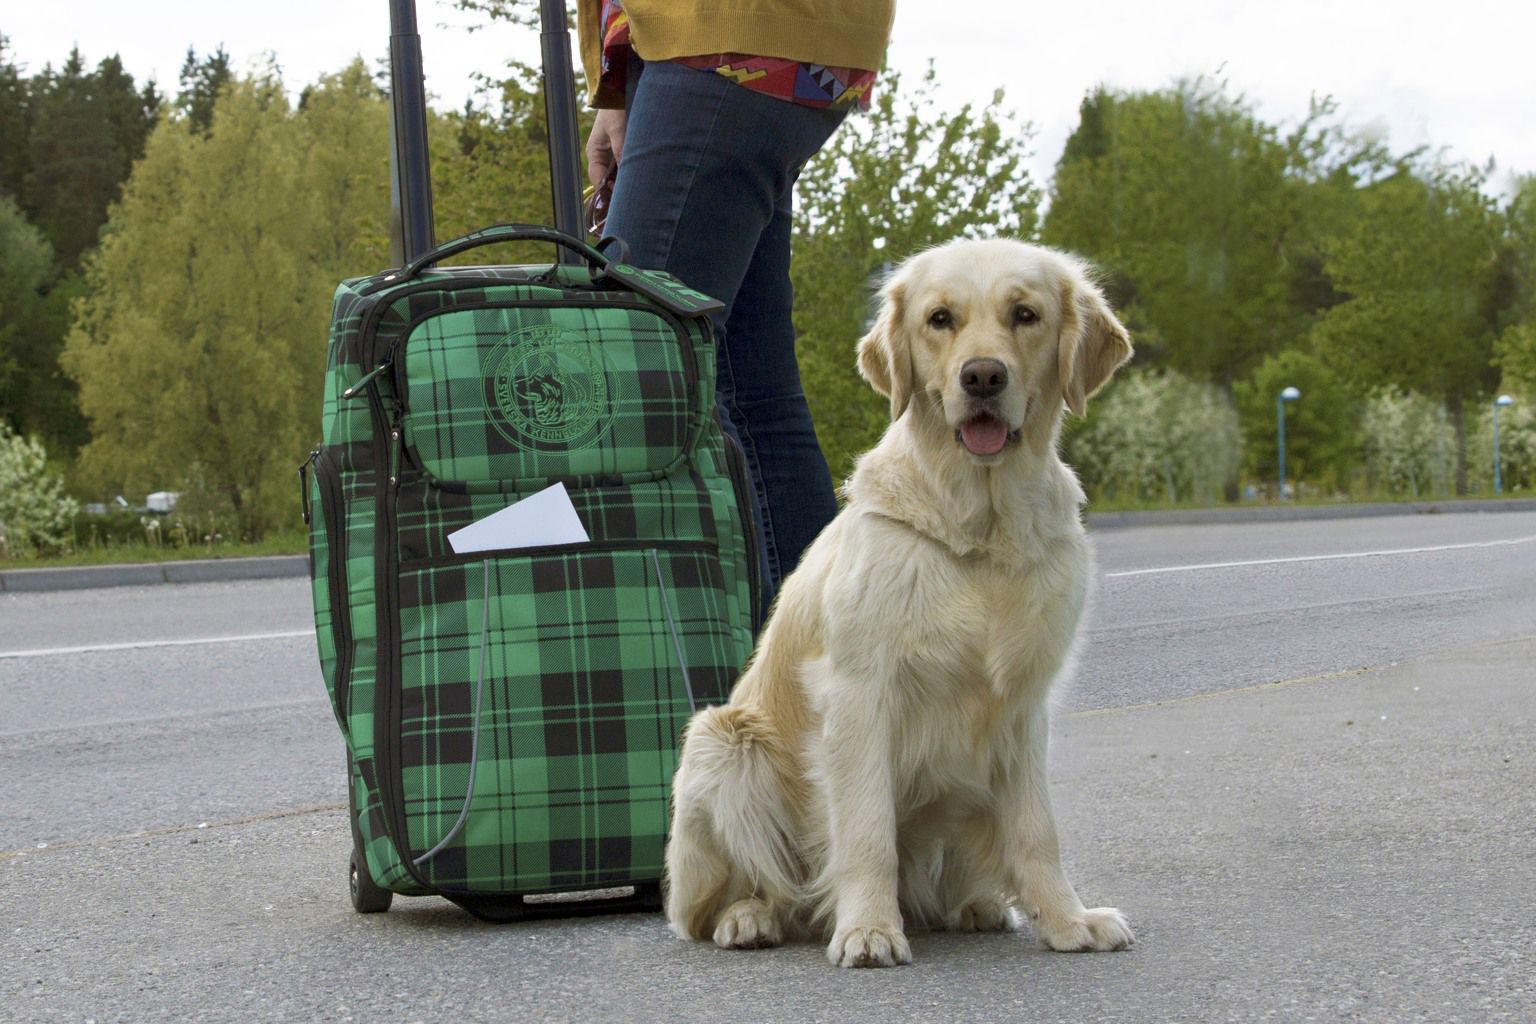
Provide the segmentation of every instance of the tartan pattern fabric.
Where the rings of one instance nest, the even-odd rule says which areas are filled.
[[[347,744],[356,821],[369,872],[378,884],[402,893],[517,893],[589,888],[659,879],[676,745],[692,706],[724,700],[751,646],[753,561],[740,501],[744,479],[714,418],[714,354],[707,319],[677,315],[622,285],[624,273],[688,296],[680,283],[623,267],[600,282],[584,266],[433,269],[405,283],[385,274],[344,282],[335,294],[320,446],[310,476],[312,586],[322,675]],[[593,543],[567,548],[454,555],[445,537],[556,480],[563,480]],[[552,412],[545,404],[553,394],[581,407]]]
[[[511,876],[527,887],[556,889],[661,875],[669,785],[676,763],[676,743],[696,699],[719,703],[730,685],[733,642],[719,606],[721,580],[711,552],[647,549],[494,559],[402,574],[401,772],[410,849],[426,852],[452,835],[450,844],[420,865],[421,874],[436,886],[495,891]],[[669,614],[684,625],[675,641],[667,625]],[[676,670],[678,645],[683,649],[687,675]],[[464,831],[453,833],[468,800]]]
[[[404,422],[406,447],[422,469],[436,479],[471,484],[515,485],[519,481],[598,476],[643,477],[664,474],[681,459],[694,423],[689,371],[673,325],[651,308],[567,305],[529,308],[500,306],[452,310],[424,319],[411,330],[405,347]]]

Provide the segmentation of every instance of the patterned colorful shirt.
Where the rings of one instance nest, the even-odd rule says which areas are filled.
[[[673,62],[717,73],[749,89],[801,105],[819,108],[854,107],[860,110],[868,110],[876,72],[871,70],[831,67],[783,58],[755,56],[737,53],[677,57]],[[604,0],[602,11],[602,72],[597,94],[598,106],[623,104],[630,34],[629,22],[620,0]]]

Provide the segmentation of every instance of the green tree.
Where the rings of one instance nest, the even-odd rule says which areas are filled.
[[[95,484],[137,490],[182,489],[212,500],[235,515],[245,536],[260,536],[294,509],[292,466],[317,431],[329,295],[341,277],[377,269],[384,239],[385,193],[378,185],[383,162],[338,158],[338,139],[385,158],[386,106],[359,62],[311,91],[303,117],[291,110],[275,74],[235,81],[221,93],[206,137],[186,114],[162,120],[130,182],[98,255],[87,265],[91,294],[79,304],[65,364],[80,383],[81,406],[92,423],[92,440],[82,453],[82,470]]]
[[[199,59],[194,49],[189,47],[179,74],[180,89],[176,99],[176,107],[188,120],[193,128],[205,135],[210,131],[215,106],[220,93],[233,80],[229,56],[221,45],[211,54]]]
[[[31,120],[27,84],[20,67],[14,63],[9,55],[9,39],[0,33],[0,141],[0,195],[8,195],[19,202],[30,165],[30,151],[27,141],[30,137]]]
[[[1301,401],[1287,404],[1286,417],[1287,477],[1332,492],[1347,490],[1360,456],[1360,418],[1365,397],[1352,391],[1325,361],[1300,349],[1289,349],[1271,356],[1233,390],[1245,437],[1245,467],[1252,480],[1277,481],[1278,444],[1277,399],[1283,388],[1294,386],[1301,392]]]
[[[139,92],[115,56],[102,62],[94,72],[88,71],[78,50],[73,51],[60,72],[47,68],[32,80],[29,101],[30,128],[28,170],[24,185],[24,210],[49,239],[63,268],[76,268],[83,253],[97,243],[99,229],[142,147],[159,102],[152,85]]]
[[[1316,348],[1359,392],[1384,384],[1420,394],[1446,406],[1456,437],[1456,493],[1467,493],[1465,407],[1491,391],[1498,379],[1492,364],[1501,311],[1498,292],[1503,244],[1501,218],[1475,173],[1439,170],[1417,175],[1405,166],[1390,178],[1367,186],[1360,194],[1357,215],[1325,241],[1326,271],[1346,300],[1326,311],[1314,330]]]
[[[1495,346],[1495,361],[1503,372],[1507,385],[1536,393],[1536,174],[1521,178],[1505,214],[1508,231],[1510,278],[1510,300],[1505,311],[1505,326]]]
[[[549,145],[542,77],[535,68],[514,63],[507,78],[496,83],[482,78],[481,94],[456,115],[435,119],[429,126],[433,150],[435,203],[439,240],[500,222],[553,224],[553,204],[550,184]],[[515,245],[492,250],[474,250],[465,257],[476,263],[498,258],[506,262],[546,262],[552,257],[548,246]],[[583,138],[591,123],[593,111],[578,113],[578,129]]]
[[[0,280],[6,283],[0,290],[0,419],[22,435],[36,435],[56,450],[71,451],[84,441],[84,423],[77,412],[74,384],[63,373],[57,363],[68,321],[68,302],[77,289],[73,279],[57,280],[52,249],[39,230],[31,225],[11,199],[0,195]]]
[[[1266,357],[1294,339],[1304,329],[1292,296],[1287,249],[1297,218],[1298,195],[1290,174],[1294,148],[1221,86],[1198,79],[1158,93],[1122,93],[1100,88],[1082,102],[1079,125],[1065,147],[1052,184],[1050,208],[1043,229],[1044,241],[1091,256],[1113,275],[1109,291],[1137,334],[1139,360],[1165,364],[1229,388]]]
[[[968,104],[953,112],[939,112],[936,75],[931,68],[911,90],[894,72],[883,75],[869,115],[850,117],[826,148],[808,163],[799,179],[792,275],[802,375],[820,440],[835,474],[846,473],[854,456],[875,441],[888,419],[888,405],[859,378],[855,366],[855,344],[869,321],[873,291],[883,271],[920,249],[961,236],[992,235],[1033,236],[1040,194],[1026,167],[1032,128],[1004,109],[1001,90],[980,110]]]
[[[1536,393],[1536,318],[1515,324],[1503,331],[1495,345],[1495,360],[1502,370],[1506,380],[1512,386]]]

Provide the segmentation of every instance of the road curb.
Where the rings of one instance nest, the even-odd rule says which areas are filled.
[[[293,577],[308,575],[307,555],[289,555],[121,565],[0,570],[0,594],[162,584],[216,582]],[[1157,511],[1089,512],[1086,522],[1090,530],[1162,525],[1211,525],[1395,516],[1536,511],[1536,498],[1520,499],[1361,504],[1329,506],[1260,506]]]
[[[195,583],[280,578],[308,575],[308,558],[303,555],[287,555],[138,564],[6,570],[0,572],[0,593],[34,592],[150,585],[170,583]]]
[[[1536,511],[1536,498],[1524,499],[1466,500],[1307,506],[1274,505],[1122,512],[1089,512],[1086,523],[1091,530],[1136,526],[1171,525],[1205,525],[1231,523],[1263,523],[1390,516],[1514,512]]]

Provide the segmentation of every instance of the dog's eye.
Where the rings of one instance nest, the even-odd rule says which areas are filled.
[[[1035,310],[1025,305],[1018,305],[1014,307],[1013,319],[1015,324],[1020,325],[1031,325],[1039,321],[1039,315]]]
[[[941,307],[932,312],[929,316],[927,321],[929,326],[936,329],[943,330],[948,329],[954,325],[953,317],[950,311]]]

